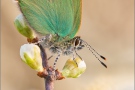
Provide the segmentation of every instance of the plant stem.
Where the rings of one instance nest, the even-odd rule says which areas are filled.
[[[54,87],[52,86],[54,86],[53,83],[54,85],[53,81],[51,81],[48,79],[43,78],[45,79],[45,90],[53,90]]]
[[[45,50],[42,45],[38,44],[40,45],[38,45],[41,51],[42,61],[43,68],[49,68],[47,57],[47,55],[45,51]]]
[[[55,72],[52,68],[49,68],[47,57],[45,50],[42,46],[43,45],[37,45],[40,47],[42,59],[42,63],[43,67],[47,70],[48,74],[45,78],[44,76],[45,86],[45,90],[53,90],[54,86]]]

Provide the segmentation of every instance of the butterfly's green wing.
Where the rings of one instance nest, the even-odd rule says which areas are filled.
[[[82,0],[72,0],[73,2],[73,7],[72,5],[73,9],[74,15],[73,13],[74,17],[73,26],[69,34],[68,33],[69,38],[73,38],[77,32],[80,26],[81,22],[82,6]],[[75,7],[74,8],[74,6],[75,6]]]
[[[73,38],[76,33],[77,32],[80,25],[81,9],[81,0],[18,0],[18,2],[20,9],[22,12],[25,18],[29,24],[35,31],[44,35],[47,34],[57,34],[61,37],[64,37],[69,36],[69,38]]]

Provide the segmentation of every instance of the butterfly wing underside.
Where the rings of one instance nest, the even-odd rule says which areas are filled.
[[[81,0],[18,0],[18,2],[20,9],[22,12],[26,20],[33,29],[37,32],[44,35],[47,34],[57,34],[61,37],[65,37],[68,36],[69,38],[73,38],[77,32],[79,28],[81,20]]]

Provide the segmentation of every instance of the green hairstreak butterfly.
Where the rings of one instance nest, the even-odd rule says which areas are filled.
[[[78,36],[75,36],[79,29],[81,22],[82,3],[82,0],[18,0],[18,5],[25,19],[31,28],[37,33],[44,35],[44,37],[39,40],[39,44],[43,45],[45,49],[46,48],[49,48],[50,51],[54,53],[58,54],[56,60],[57,61],[61,54],[66,55],[74,55],[75,54],[81,58],[76,52],[84,47],[87,47],[100,62],[103,66],[107,67],[102,61],[101,62],[97,56],[98,55],[103,59],[105,60],[105,58],[96,52],[88,43],[83,40]],[[55,67],[56,61],[54,64]]]

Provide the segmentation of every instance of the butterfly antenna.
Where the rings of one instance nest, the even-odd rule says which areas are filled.
[[[87,47],[103,66],[107,68],[107,65],[101,61],[99,58],[96,56],[99,55],[103,60],[106,60],[106,58],[95,51],[95,49],[92,48],[88,43],[81,39],[83,41],[86,47]],[[94,52],[96,52],[94,53]],[[98,54],[96,55],[96,54]],[[96,54],[95,54],[96,53]]]
[[[89,45],[86,41],[82,41],[88,46],[98,55],[104,60],[106,60],[106,58],[98,53],[94,48],[93,49],[91,45]]]

